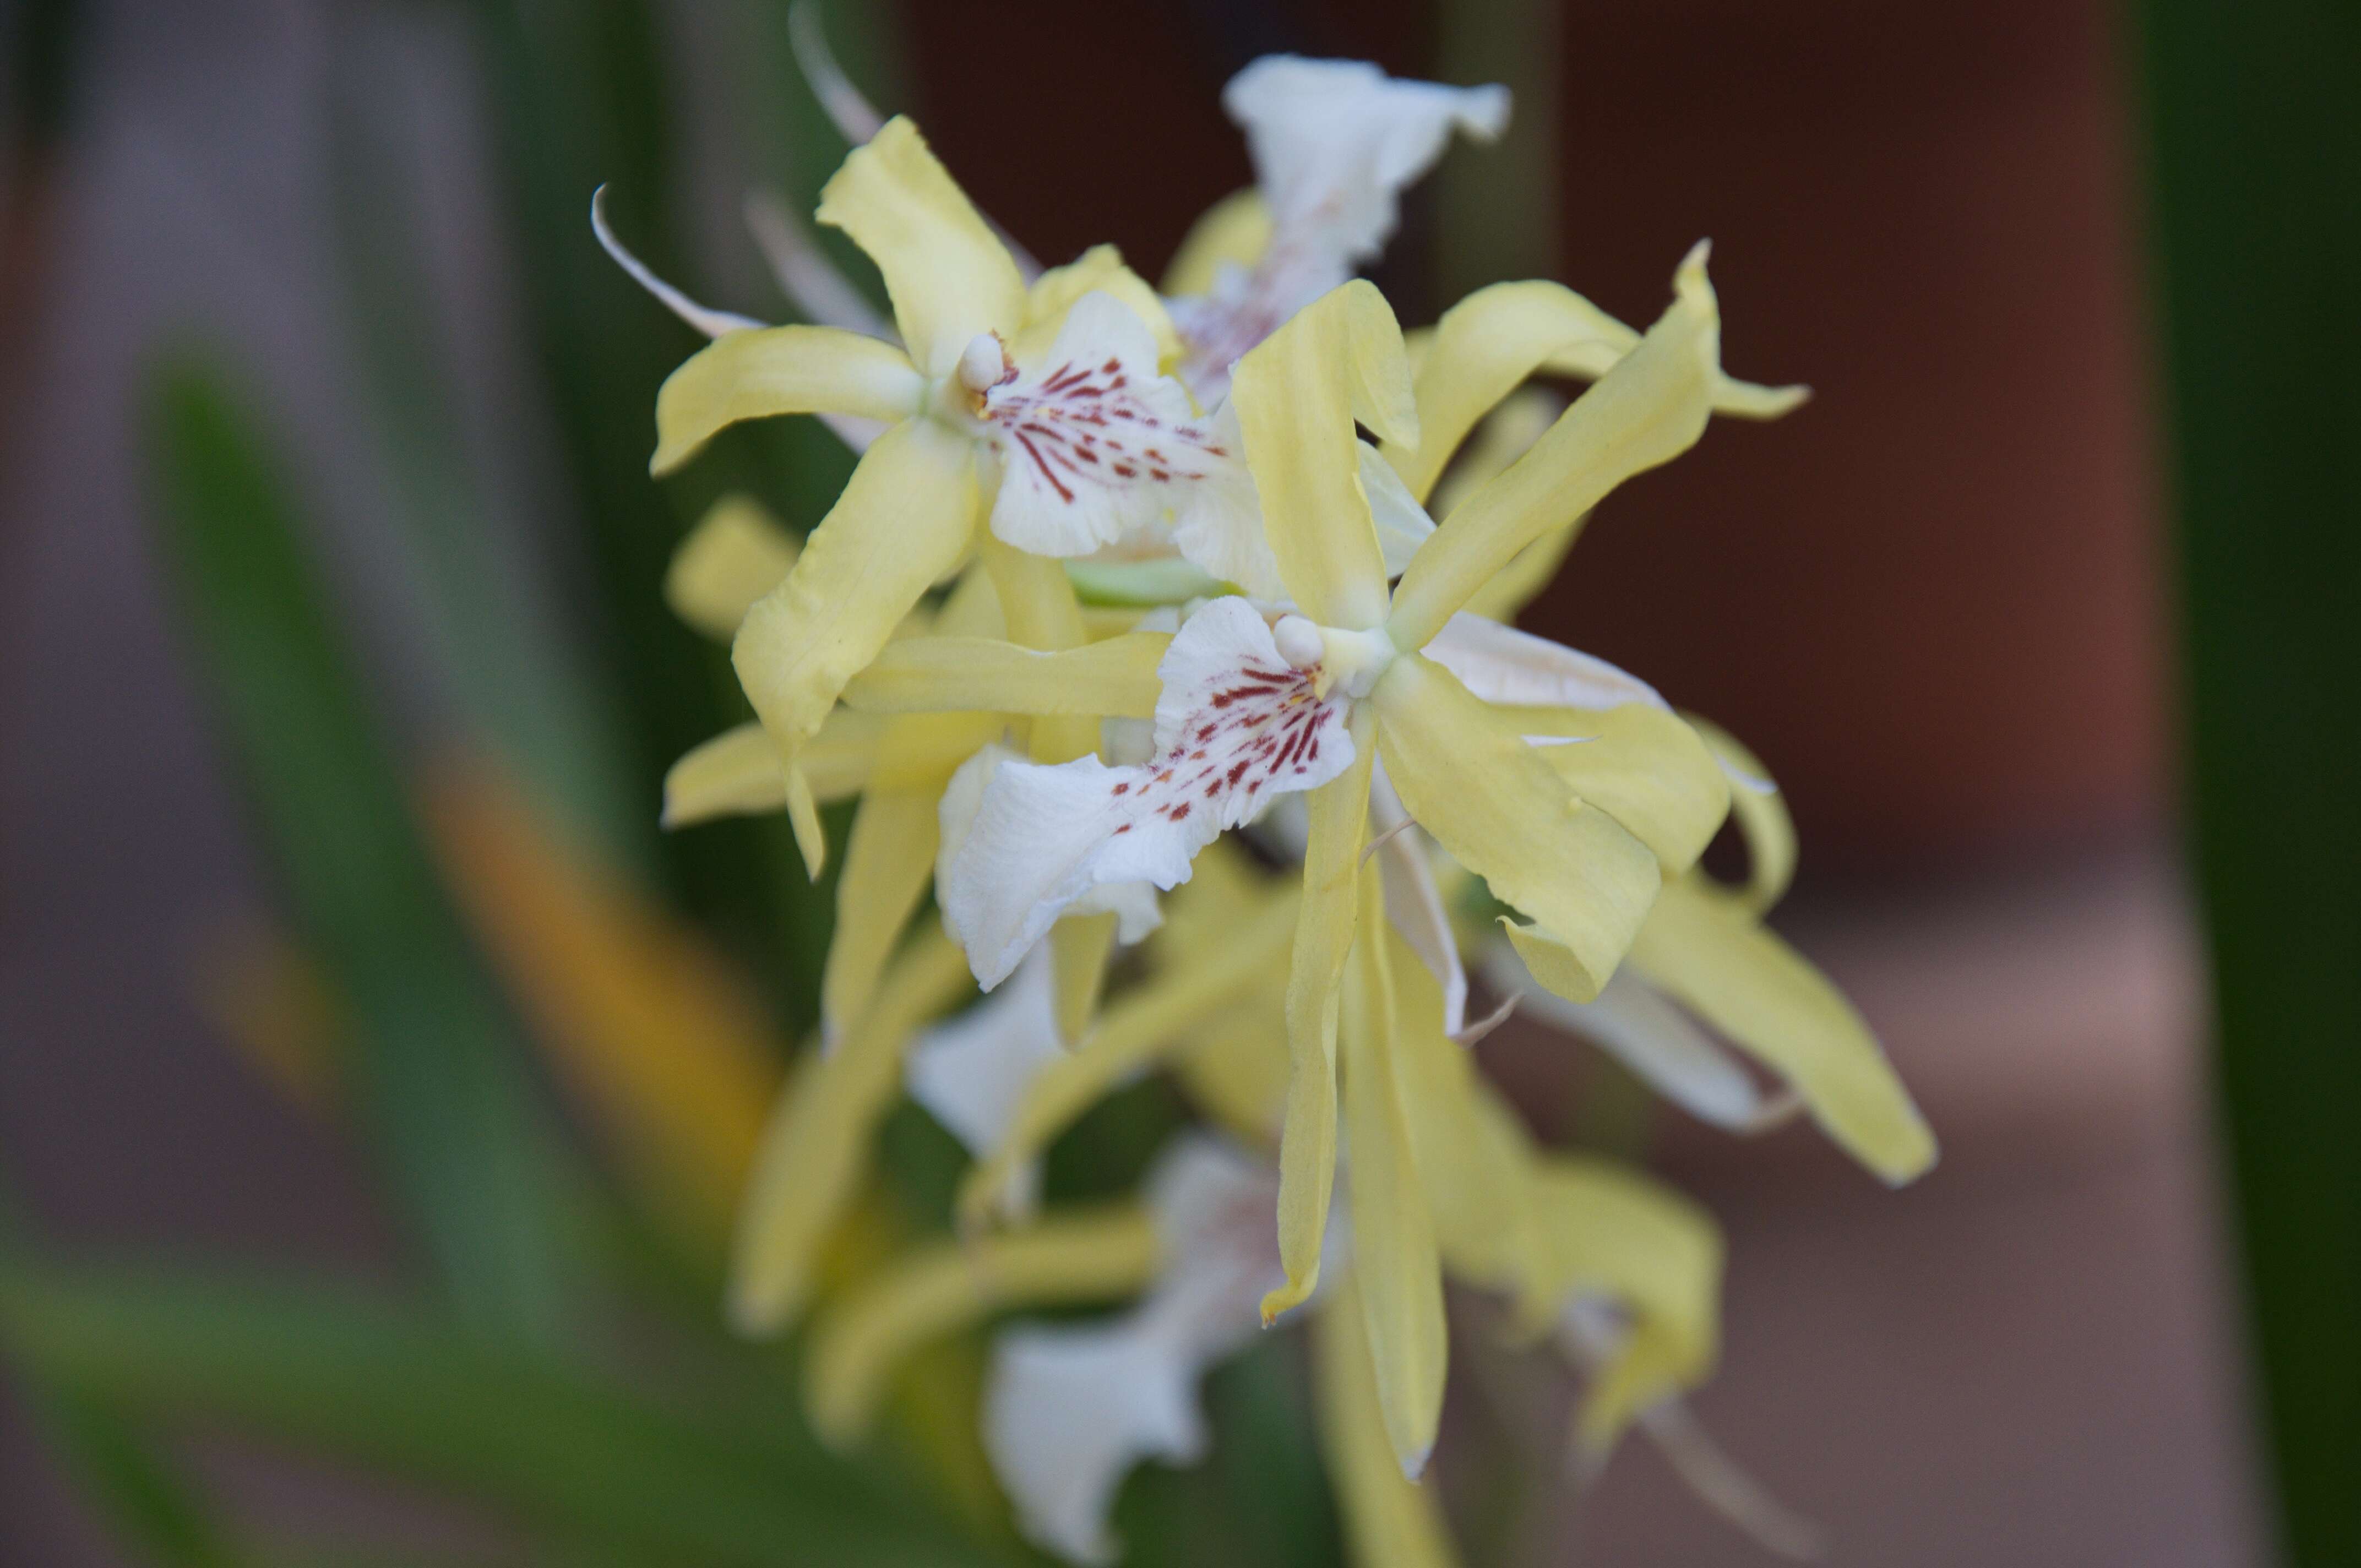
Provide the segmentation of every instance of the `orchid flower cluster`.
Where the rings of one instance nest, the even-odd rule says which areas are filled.
[[[816,211],[876,263],[892,311],[878,316],[777,203],[753,203],[752,225],[810,324],[767,326],[697,305],[648,273],[593,219],[617,260],[711,341],[663,386],[653,471],[673,471],[735,421],[816,414],[862,454],[842,496],[799,545],[748,501],[721,504],[683,545],[665,587],[682,615],[730,644],[756,721],[683,757],[667,784],[668,823],[784,808],[814,875],[829,854],[818,806],[855,799],[822,991],[822,1036],[783,1091],[742,1206],[730,1306],[745,1332],[776,1333],[807,1317],[810,1414],[831,1442],[862,1442],[895,1369],[929,1341],[996,1321],[981,1438],[1027,1535],[1075,1563],[1111,1559],[1110,1506],[1130,1467],[1205,1450],[1199,1379],[1264,1328],[1310,1321],[1321,1429],[1356,1561],[1374,1565],[1455,1560],[1425,1467],[1443,1412],[1451,1306],[1490,1297],[1512,1335],[1565,1358],[1586,1380],[1573,1447],[1594,1465],[1633,1424],[1659,1438],[1703,1492],[1776,1546],[1809,1533],[1719,1459],[1679,1406],[1715,1360],[1721,1246],[1708,1217],[1641,1173],[1540,1144],[1467,1047],[1521,998],[1709,1123],[1752,1132],[1801,1113],[1889,1182],[1927,1168],[1933,1141],[1861,1019],[1763,921],[1795,863],[1789,819],[1757,760],[1623,670],[1511,627],[1595,508],[1627,478],[1686,452],[1717,415],[1775,418],[1806,394],[1725,377],[1704,245],[1678,265],[1670,306],[1642,333],[1544,280],[1488,287],[1411,334],[1358,269],[1395,227],[1398,195],[1460,134],[1488,140],[1507,123],[1507,92],[1397,81],[1363,63],[1265,58],[1230,82],[1223,104],[1246,135],[1257,183],[1205,214],[1157,288],[1106,246],[1043,269],[980,214],[910,120],[872,112],[806,29],[807,67],[854,146]],[[861,1194],[879,1124],[906,1093],[970,1149],[958,1233],[828,1292],[823,1255]],[[1100,1099],[1151,1069],[1171,1072],[1203,1119],[1160,1153],[1136,1202],[1044,1204],[1044,1151]],[[1726,886],[1697,862],[1728,819],[1748,847],[1749,880]],[[1027,1310],[1129,1302],[1117,1316],[1027,1321]],[[1591,382],[1570,404],[1529,383],[1540,377]],[[1474,1017],[1470,971],[1501,1005]]]

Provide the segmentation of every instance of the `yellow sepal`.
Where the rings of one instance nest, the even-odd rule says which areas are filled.
[[[734,332],[717,339],[676,368],[659,389],[656,406],[657,446],[649,466],[653,475],[664,476],[685,463],[722,428],[743,420],[795,413],[845,413],[891,423],[909,419],[922,405],[926,383],[902,350],[875,339],[831,327],[796,324]]]
[[[747,610],[787,576],[799,554],[799,546],[759,502],[745,495],[732,495],[718,499],[674,553],[662,586],[665,603],[684,622],[708,636],[725,641],[733,638]]]
[[[1051,349],[1070,308],[1085,294],[1094,291],[1108,293],[1131,309],[1148,328],[1157,345],[1159,367],[1169,369],[1180,356],[1181,345],[1163,302],[1154,289],[1126,265],[1117,247],[1102,243],[1066,266],[1046,269],[1028,290],[1026,323],[1013,348],[1019,364],[1034,365]]]
[[[1317,1315],[1313,1326],[1319,1436],[1334,1487],[1354,1568],[1457,1568],[1458,1560],[1435,1487],[1406,1479],[1386,1434],[1357,1290],[1350,1276],[1338,1281],[1333,1296]]]
[[[1133,632],[1060,652],[1041,652],[994,639],[939,637],[906,639],[884,649],[842,688],[847,706],[872,712],[982,711],[1038,715],[1153,718],[1162,685],[1156,671],[1171,639],[1167,633]]]

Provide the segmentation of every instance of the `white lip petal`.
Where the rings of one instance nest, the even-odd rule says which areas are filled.
[[[1227,458],[1175,498],[1171,527],[1174,544],[1185,559],[1220,581],[1234,584],[1257,599],[1278,599],[1286,597],[1275,556],[1265,535],[1258,498],[1250,474],[1237,456],[1244,449],[1235,410],[1224,400],[1214,410],[1209,420],[1212,445]]]
[[[1230,81],[1223,93],[1224,108],[1246,133],[1258,183],[1274,218],[1274,249],[1292,245],[1323,249],[1348,268],[1374,255],[1395,227],[1400,192],[1439,159],[1455,128],[1481,140],[1494,140],[1507,126],[1510,96],[1503,86],[1465,88],[1389,78],[1368,62],[1270,56],[1256,60]]]
[[[1601,710],[1640,703],[1671,712],[1670,705],[1651,685],[1606,661],[1465,611],[1455,613],[1422,652],[1451,672],[1472,694],[1488,702],[1510,706],[1558,707]]]
[[[1137,313],[1112,294],[1094,290],[1072,305],[1048,356],[983,394],[980,425],[1001,456],[1001,483],[992,515],[992,531],[1006,543],[1038,554],[1084,555],[1165,516],[1184,501],[1184,492],[1240,466],[1235,440],[1224,445],[1198,416],[1182,384],[1159,372],[1156,339]]]
[[[1294,670],[1279,657],[1268,625],[1252,607],[1233,596],[1210,602],[1184,623],[1159,666],[1163,685],[1156,718],[1156,757],[1145,765],[1110,767],[1093,756],[1049,767],[1003,758],[972,761],[945,795],[942,821],[948,850],[937,883],[945,917],[986,990],[999,983],[1057,917],[1090,890],[1112,883],[1146,882],[1166,891],[1188,879],[1194,854],[1225,828],[1241,825],[1271,795],[1316,788],[1350,765],[1356,752],[1345,722],[1346,702],[1315,696],[1315,672]]]
[[[764,323],[739,314],[708,307],[697,302],[658,276],[620,241],[609,225],[605,212],[606,187],[602,184],[593,193],[590,222],[598,243],[619,267],[686,323],[712,339],[736,331],[762,327]]]
[[[911,1095],[973,1154],[981,1155],[999,1144],[1027,1089],[1040,1071],[1065,1053],[1056,1025],[1053,968],[1046,948],[1040,948],[1019,966],[1013,982],[957,1017],[926,1032],[912,1047],[906,1063],[906,1081]]]

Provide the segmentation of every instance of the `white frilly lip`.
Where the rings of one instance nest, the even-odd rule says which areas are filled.
[[[1274,795],[1312,789],[1341,773],[1355,757],[1342,700],[1316,698],[1313,673],[1295,670],[1281,660],[1262,613],[1239,598],[1213,599],[1188,618],[1159,665],[1162,687],[1156,716],[1155,757],[1145,764],[1110,767],[1093,755],[1049,767],[988,753],[968,763],[944,797],[938,889],[945,921],[985,990],[999,984],[1056,919],[1097,888],[1142,882],[1166,891],[1189,878],[1194,855],[1224,828],[1239,826]]]
[[[1116,1318],[1080,1327],[1024,1326],[1005,1332],[995,1343],[985,1397],[983,1442],[1027,1539],[1078,1563],[1104,1563],[1120,1551],[1106,1522],[1116,1493],[1130,1468],[1148,1458],[1185,1464],[1202,1457],[1208,1436],[1197,1389],[1207,1369],[1257,1335],[1260,1293],[1284,1278],[1269,1219],[1278,1193],[1275,1171],[1213,1135],[1185,1135],[1159,1158],[1147,1183],[1164,1260],[1157,1281],[1138,1305]]]

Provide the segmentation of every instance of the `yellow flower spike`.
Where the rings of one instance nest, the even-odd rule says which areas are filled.
[[[1667,886],[1631,950],[1634,970],[1779,1073],[1793,1086],[1821,1129],[1880,1177],[1896,1186],[1924,1173],[1937,1158],[1934,1137],[1859,1014],[1818,970],[1763,926],[1742,898],[1717,891],[1694,875]]]
[[[1436,1437],[1447,1366],[1447,1339],[1435,1229],[1417,1157],[1407,1091],[1400,1071],[1395,992],[1379,875],[1375,866],[1364,866],[1358,877],[1358,938],[1347,960],[1340,1031],[1345,1116],[1350,1143],[1345,1176],[1351,1206],[1355,1273],[1385,1431],[1404,1475],[1413,1480],[1422,1472]]]
[[[1387,574],[1367,499],[1359,478],[1354,424],[1356,420],[1389,440],[1415,443],[1417,416],[1399,327],[1382,296],[1367,280],[1355,280],[1323,296],[1241,360],[1233,373],[1232,394],[1279,575],[1303,612],[1321,625],[1357,630],[1376,627],[1385,619]]]
[[[1760,917],[1779,901],[1792,881],[1797,859],[1797,842],[1791,816],[1766,767],[1726,729],[1691,715],[1688,721],[1724,765],[1752,784],[1741,783],[1731,790],[1731,808],[1748,851],[1748,882],[1731,892],[1745,906]]]
[[[1468,432],[1526,379],[1541,371],[1593,379],[1603,376],[1641,342],[1641,334],[1564,286],[1544,280],[1499,283],[1475,291],[1444,314],[1422,360],[1417,382],[1419,440],[1414,444],[1389,443],[1383,450],[1413,494],[1424,499]],[[1710,391],[1715,411],[1760,418],[1774,417],[1801,403],[1808,394],[1803,387],[1771,389],[1731,381],[1716,369]]]
[[[1525,736],[1569,737],[1567,743],[1541,746],[1538,752],[1566,787],[1587,805],[1606,812],[1654,853],[1666,875],[1678,875],[1695,863],[1731,809],[1733,791],[1708,742],[1683,718],[1664,709],[1635,702],[1607,709],[1495,707],[1495,715]]]
[[[871,712],[948,712],[957,710],[1058,716],[1153,717],[1160,687],[1156,670],[1171,638],[1165,633],[1132,632],[1061,652],[1044,652],[992,639],[942,637],[911,638],[882,650],[842,690],[847,706]]]
[[[1399,657],[1376,690],[1375,704],[1383,718],[1378,740],[1390,780],[1410,812],[1460,863],[1486,879],[1498,897],[1531,916],[1561,943],[1594,997],[1640,930],[1661,880],[1656,858],[1612,817],[1575,798],[1543,755],[1495,711],[1471,696],[1449,672],[1414,653]]]
[[[720,429],[741,421],[793,413],[840,413],[891,422],[906,420],[922,408],[927,383],[905,355],[889,344],[836,328],[796,324],[737,331],[719,338],[677,368],[660,388],[656,406],[657,446],[649,469],[660,477],[687,463]]]
[[[739,1211],[728,1302],[732,1321],[743,1333],[763,1335],[785,1329],[797,1317],[812,1288],[816,1255],[860,1182],[876,1124],[900,1091],[904,1055],[917,1028],[955,1003],[972,985],[962,954],[927,922],[892,965],[871,1006],[830,1051],[807,1052],[774,1104]]]
[[[918,369],[936,377],[949,375],[972,340],[987,332],[1012,340],[1026,317],[1026,288],[1015,261],[906,117],[896,116],[851,153],[822,191],[817,221],[842,230],[876,263],[884,279],[900,336]]]
[[[1162,294],[1172,297],[1195,296],[1212,292],[1224,264],[1251,269],[1269,247],[1273,225],[1268,207],[1258,189],[1247,187],[1218,201],[1197,219],[1180,244],[1159,283]]]
[[[1361,707],[1350,720],[1356,756],[1349,768],[1308,795],[1311,827],[1305,857],[1302,902],[1295,930],[1285,1011],[1290,1069],[1280,1157],[1281,1179],[1277,1221],[1286,1284],[1266,1294],[1259,1308],[1265,1324],[1309,1298],[1316,1288],[1334,1174],[1338,1116],[1336,1063],[1341,981],[1353,943],[1371,775],[1377,752],[1375,714]]]
[[[1458,1560],[1435,1488],[1406,1479],[1387,1437],[1357,1290],[1348,1275],[1314,1319],[1313,1332],[1319,1436],[1337,1497],[1351,1558],[1356,1568],[1457,1568]]]
[[[717,501],[675,552],[663,582],[664,601],[684,622],[708,636],[726,641],[733,638],[748,609],[785,578],[799,555],[799,546],[759,502],[744,495],[730,495]]]
[[[733,646],[733,663],[748,696],[787,764],[820,727],[845,685],[884,648],[908,609],[967,548],[979,506],[972,445],[932,422],[914,421],[887,431],[864,455],[835,506],[810,536],[792,573],[746,614]]]
[[[866,1437],[893,1371],[918,1348],[1009,1308],[1094,1302],[1127,1295],[1148,1284],[1159,1265],[1159,1246],[1154,1221],[1145,1210],[1126,1204],[1068,1212],[1045,1218],[1021,1231],[926,1245],[906,1255],[829,1305],[816,1325],[806,1360],[807,1409],[820,1438],[841,1451]]]
[[[1131,309],[1155,337],[1159,366],[1169,369],[1180,356],[1180,344],[1160,296],[1125,264],[1117,247],[1104,244],[1093,247],[1070,265],[1046,269],[1028,290],[1026,323],[1012,349],[1020,360],[1049,353],[1066,314],[1083,295],[1094,291],[1108,292]]]
[[[1453,511],[1410,564],[1395,594],[1385,629],[1398,648],[1421,647],[1526,546],[1586,512],[1627,478],[1677,456],[1698,439],[1707,425],[1719,364],[1719,314],[1699,246],[1683,264],[1675,281],[1675,301],[1636,347],[1578,399],[1532,451]]]
[[[424,779],[423,817],[446,877],[557,1068],[692,1224],[719,1230],[753,1157],[764,1104],[778,1080],[775,1049],[759,1006],[715,956],[662,910],[568,855],[546,835],[524,801],[486,765],[466,762],[445,764]]]
[[[1297,900],[1290,896],[1275,898],[1253,918],[1230,929],[1224,941],[1202,952],[1194,960],[1127,992],[1103,1015],[1095,1030],[1070,1055],[1049,1064],[1030,1085],[1002,1144],[970,1170],[960,1188],[956,1207],[960,1223],[971,1230],[987,1223],[1008,1190],[1012,1178],[1111,1089],[1187,1043],[1191,1032],[1232,1004],[1239,992],[1257,978],[1274,950],[1285,951],[1287,933],[1296,922]]]
[[[1532,1147],[1516,1116],[1477,1076],[1471,1055],[1444,1034],[1442,989],[1398,934],[1389,934],[1394,948],[1389,965],[1398,995],[1398,1067],[1419,1172],[1430,1208],[1441,1256],[1454,1277],[1489,1290],[1513,1294],[1526,1288],[1534,1270],[1534,1236],[1528,1205],[1516,1200],[1526,1180]]]

